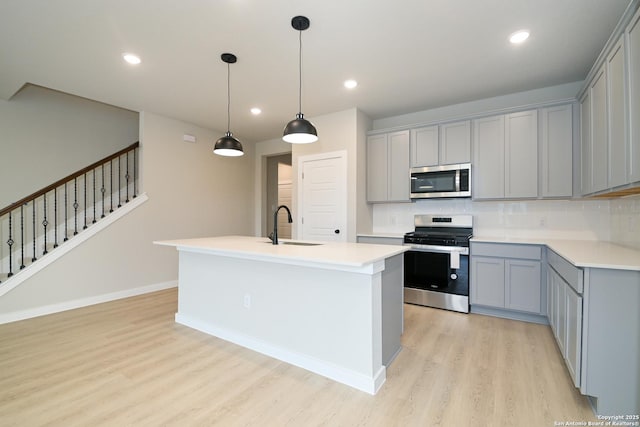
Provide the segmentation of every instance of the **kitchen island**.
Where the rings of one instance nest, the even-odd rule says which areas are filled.
[[[179,252],[178,312],[175,317],[176,322],[303,368],[374,395],[386,380],[386,368],[399,352],[403,323],[403,253],[406,249],[401,246],[344,243],[283,241],[277,246],[265,238],[241,236],[216,237],[153,242],[160,245],[175,246]]]

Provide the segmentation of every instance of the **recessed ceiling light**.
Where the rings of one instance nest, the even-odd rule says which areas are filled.
[[[358,84],[357,81],[350,79],[351,80],[346,80],[344,83],[344,87],[350,89],[356,88]]]
[[[130,53],[124,53],[123,56],[123,58],[127,63],[131,64],[136,65],[141,63],[141,59],[137,55]]]
[[[254,107],[250,109],[250,111],[253,115],[257,115],[261,114],[262,110],[260,108]]]
[[[510,35],[509,40],[510,42],[514,44],[518,44],[523,42],[528,38],[530,34],[528,30],[520,30]]]

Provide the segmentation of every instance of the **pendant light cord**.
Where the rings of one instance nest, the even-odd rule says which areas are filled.
[[[300,29],[299,31],[299,112],[301,115],[301,111],[302,85],[302,43],[301,39],[302,35],[302,31]]]
[[[230,132],[230,65],[231,64],[227,63],[228,72],[227,85],[228,104],[227,109],[227,121],[228,125],[227,128],[227,132]]]

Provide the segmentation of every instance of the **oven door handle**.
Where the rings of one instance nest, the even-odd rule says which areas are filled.
[[[465,247],[451,246],[424,245],[406,244],[405,242],[404,246],[409,246],[413,250],[423,252],[446,253],[458,253],[461,255],[469,255],[469,248]]]

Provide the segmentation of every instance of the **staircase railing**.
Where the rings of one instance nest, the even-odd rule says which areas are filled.
[[[138,163],[139,141],[43,188],[0,210],[0,283],[59,246],[126,203],[138,196]]]

